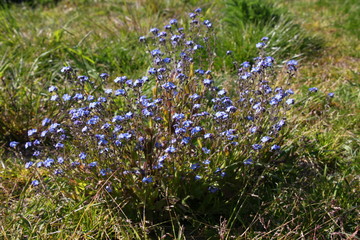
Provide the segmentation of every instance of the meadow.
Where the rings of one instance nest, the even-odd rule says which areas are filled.
[[[359,239],[360,166],[359,162],[360,83],[359,79],[360,57],[360,4],[355,0],[278,0],[154,1],[77,0],[69,1],[34,0],[30,1],[6,1],[0,4],[0,239]]]

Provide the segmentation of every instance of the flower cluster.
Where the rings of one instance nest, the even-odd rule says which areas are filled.
[[[125,191],[131,185],[139,188],[153,185],[161,186],[160,182],[170,184],[179,181],[202,182],[210,194],[218,192],[228,176],[237,175],[241,169],[265,163],[277,157],[281,151],[284,135],[282,129],[287,125],[286,114],[295,102],[293,97],[294,91],[286,86],[280,86],[276,80],[275,58],[263,54],[269,40],[266,36],[255,46],[260,49],[260,56],[249,62],[243,62],[238,68],[234,89],[226,89],[214,84],[220,80],[211,70],[213,24],[201,16],[201,9],[197,9],[189,15],[189,25],[180,26],[180,21],[173,19],[161,29],[152,27],[148,35],[139,38],[140,43],[145,45],[152,63],[145,75],[136,79],[131,79],[126,76],[111,76],[104,72],[96,79],[81,75],[68,66],[61,69],[66,81],[64,85],[50,86],[45,100],[58,105],[58,115],[43,119],[40,126],[28,131],[29,141],[23,144],[11,142],[10,147],[18,149],[23,148],[32,151],[32,156],[25,164],[25,168],[38,173],[37,178],[33,180],[32,185],[41,187],[41,176],[64,178],[78,177],[94,188],[101,186],[109,193]],[[287,71],[292,75],[297,69],[297,62],[292,60],[286,63]]]

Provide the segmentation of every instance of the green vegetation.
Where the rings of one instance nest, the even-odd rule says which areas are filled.
[[[0,5],[0,100],[0,239],[229,239],[296,239],[300,238],[337,239],[357,239],[359,222],[360,128],[360,80],[359,73],[360,31],[360,5],[357,0],[335,1],[329,0],[273,1],[269,0],[165,1],[118,1],[104,0],[52,1],[44,0]],[[9,149],[9,141],[27,141],[27,130],[37,126],[41,120],[54,115],[57,108],[42,100],[49,86],[62,83],[60,69],[66,65],[72,66],[82,74],[97,79],[100,73],[107,72],[114,76],[126,75],[132,78],[140,77],[149,69],[150,61],[144,49],[138,42],[138,37],[146,34],[151,27],[162,26],[173,18],[184,19],[187,13],[197,7],[202,7],[206,18],[213,20],[216,31],[216,41],[214,63],[215,79],[221,79],[226,86],[232,86],[232,57],[225,54],[230,49],[239,62],[250,60],[258,54],[255,45],[264,36],[270,37],[268,53],[280,62],[296,58],[301,63],[297,74],[290,86],[300,91],[296,106],[301,112],[300,116],[290,116],[294,124],[289,131],[283,160],[260,173],[247,176],[248,183],[247,188],[240,189],[232,209],[221,209],[225,204],[219,199],[212,209],[205,209],[209,215],[198,215],[194,212],[169,211],[170,220],[154,223],[140,215],[135,217],[124,214],[123,208],[129,204],[125,201],[119,202],[114,198],[104,201],[103,192],[88,192],[83,185],[66,189],[65,182],[53,181],[48,191],[40,192],[31,186],[32,173],[25,169],[23,161]],[[187,199],[168,198],[167,205],[187,206]],[[319,87],[319,94],[308,95],[308,87]],[[53,197],[51,189],[60,188],[65,189]],[[210,203],[205,202],[200,204],[188,203],[200,208]],[[331,91],[336,95],[331,99],[325,96]],[[77,179],[68,179],[71,184]]]

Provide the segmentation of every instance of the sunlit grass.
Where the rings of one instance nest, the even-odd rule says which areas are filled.
[[[149,222],[133,223],[121,211],[121,206],[110,212],[109,203],[96,201],[96,196],[90,197],[80,193],[59,193],[56,201],[46,195],[39,194],[30,185],[31,174],[23,169],[22,161],[4,154],[10,140],[26,140],[26,130],[50,114],[53,108],[40,101],[40,94],[50,85],[59,81],[59,69],[65,65],[73,66],[83,73],[96,78],[100,72],[109,72],[114,76],[123,74],[133,77],[142,76],[148,65],[144,49],[138,46],[138,37],[147,33],[148,29],[154,26],[161,26],[171,18],[180,18],[199,3],[195,1],[130,1],[126,2],[110,1],[61,1],[57,4],[37,2],[34,6],[12,4],[0,10],[0,52],[1,56],[0,63],[0,142],[2,158],[0,162],[0,191],[5,193],[0,198],[0,235],[5,239],[21,238],[38,239],[155,239],[159,236],[169,239],[188,239],[192,236],[214,239],[246,238],[265,239],[328,238],[332,236],[349,239],[356,231],[359,221],[357,217],[359,213],[359,136],[360,109],[359,78],[359,5],[356,0],[338,1],[323,0],[315,1],[249,1],[255,3],[263,2],[259,8],[268,21],[254,18],[257,14],[241,15],[240,7],[230,3],[247,1],[225,1],[205,2],[199,4],[209,10],[204,14],[213,20],[215,15],[225,17],[215,21],[222,29],[216,34],[220,43],[216,50],[219,56],[216,65],[219,72],[229,73],[232,59],[222,60],[227,50],[233,50],[243,61],[255,56],[254,44],[262,37],[268,35],[274,48],[269,51],[280,59],[296,57],[302,59],[297,79],[292,85],[301,90],[303,98],[311,97],[314,102],[306,106],[302,116],[293,116],[297,126],[292,130],[286,154],[289,158],[282,163],[286,166],[274,174],[266,176],[266,181],[248,193],[232,211],[235,217],[238,209],[250,214],[243,218],[220,218],[218,223],[208,224],[206,220],[190,223],[174,216],[173,221],[153,226]],[[319,87],[319,93],[309,96],[308,87]],[[335,92],[335,97],[330,99],[325,96],[330,92]],[[250,205],[240,206],[245,202]]]

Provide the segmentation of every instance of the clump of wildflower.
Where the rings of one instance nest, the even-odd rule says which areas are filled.
[[[180,181],[186,188],[196,183],[207,194],[214,196],[227,186],[226,179],[243,177],[243,170],[251,171],[252,167],[243,165],[263,166],[278,157],[285,134],[288,112],[295,103],[294,91],[276,82],[276,62],[274,58],[265,54],[267,46],[270,42],[269,37],[263,37],[256,46],[259,50],[259,56],[251,61],[243,62],[236,71],[236,88],[229,89],[217,85],[217,77],[212,68],[213,48],[211,38],[214,33],[214,24],[201,16],[201,9],[195,9],[189,16],[190,26],[184,28],[179,20],[173,19],[163,28],[151,28],[148,34],[139,38],[140,43],[146,46],[151,64],[142,77],[131,79],[125,76],[116,77],[110,82],[110,74],[102,73],[95,80],[64,67],[61,71],[69,81],[67,88],[50,86],[45,100],[55,101],[65,118],[44,118],[38,128],[33,128],[28,131],[28,141],[22,143],[11,141],[9,147],[31,152],[30,159],[24,164],[26,171],[37,171],[54,178],[66,176],[80,178],[89,188],[105,190],[105,195],[120,194],[139,197],[141,201],[146,201],[148,194],[159,197],[163,191],[176,191]],[[286,70],[292,77],[297,69],[297,61],[291,60],[286,63]],[[34,180],[31,185],[36,186],[40,184],[40,180]],[[226,54],[236,58],[229,49]],[[315,93],[318,88],[312,88],[308,90]]]

